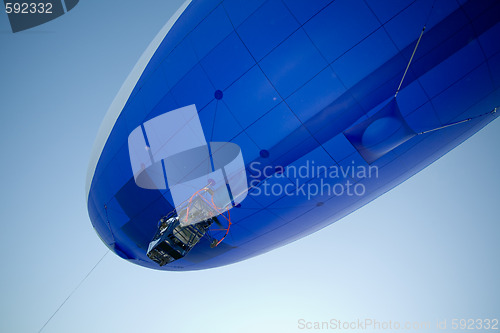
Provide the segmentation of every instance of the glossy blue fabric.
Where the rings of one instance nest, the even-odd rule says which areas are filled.
[[[375,115],[395,93],[426,19],[427,27],[396,101],[407,131],[419,132],[487,112],[500,105],[500,1],[436,1],[432,11],[433,0],[397,1],[360,0],[252,0],[194,0],[182,15],[165,38],[142,75],[117,121],[102,152],[92,180],[88,201],[89,214],[93,225],[103,241],[118,255],[137,264],[156,269],[173,270],[193,270],[221,266],[249,258],[301,238],[338,220],[412,176],[465,140],[495,118],[494,114],[401,142],[368,161],[379,168],[378,178],[362,179],[348,176],[353,183],[360,182],[368,189],[364,196],[318,196],[314,197],[278,195],[274,196],[255,195],[263,186],[277,184],[296,187],[306,183],[320,183],[319,177],[312,176],[299,182],[274,174],[267,177],[259,172],[268,166],[274,169],[311,163],[334,166],[368,166],[367,161],[343,133]],[[174,208],[169,190],[145,190],[134,185],[126,137],[140,124],[161,114],[191,104],[196,104],[207,141],[232,142],[241,147],[249,178],[257,179],[257,185],[239,207],[231,210],[233,225],[229,235],[219,247],[211,250],[207,241],[200,242],[185,258],[160,268],[146,256],[146,249],[156,230],[158,219]],[[251,162],[258,162],[259,168],[250,168]]]

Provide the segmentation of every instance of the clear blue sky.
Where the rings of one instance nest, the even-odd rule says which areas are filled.
[[[178,273],[153,271],[129,263],[110,253],[47,326],[43,332],[300,332],[297,320],[320,321],[372,318],[379,320],[424,321],[458,318],[500,318],[500,245],[499,202],[500,124],[497,120],[446,156],[400,186],[339,222],[319,232],[273,252],[230,266],[206,271]],[[84,0],[71,12],[58,19],[29,31],[11,34],[5,13],[0,13],[0,121],[1,151],[0,250],[4,254],[0,277],[0,332],[36,332],[107,250],[93,230],[87,214],[84,185],[90,152],[99,126],[114,96],[144,50],[182,1]]]

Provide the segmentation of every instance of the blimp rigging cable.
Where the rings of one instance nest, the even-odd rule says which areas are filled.
[[[434,0],[432,4],[431,8],[428,14],[423,27],[420,34],[410,58],[398,87],[395,94],[394,98],[396,98],[402,86],[404,80],[408,71],[413,60],[418,47],[419,47],[422,37],[426,29],[426,27],[433,11],[436,0]],[[425,134],[457,125],[468,122],[475,119],[492,114],[496,113],[498,108],[496,106],[492,111],[472,117],[465,119],[446,124],[436,128],[424,131],[417,133],[417,135],[421,135]]]
[[[405,70],[401,80],[397,89],[394,97],[398,97],[397,96],[402,86],[403,82],[412,62],[417,49],[420,44],[423,35],[432,12],[436,0],[434,0],[431,8],[425,22],[419,37],[413,51]]]
[[[424,131],[417,133],[417,135],[421,135],[425,134],[439,130],[452,126],[453,126],[468,122],[478,118],[496,113],[498,108],[494,108],[492,111],[485,113],[472,117],[458,121],[446,124],[437,128],[432,129]]]
[[[52,319],[64,305],[72,296],[79,288],[85,281],[101,262],[110,251],[109,252],[109,248],[106,252],[92,268],[66,298],[53,313],[39,330],[38,333],[42,332],[43,330]]]

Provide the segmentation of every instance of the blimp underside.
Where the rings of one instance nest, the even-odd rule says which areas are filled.
[[[344,217],[412,176],[461,143],[497,117],[496,108],[500,103],[500,1],[420,0],[408,1],[346,0],[253,0],[199,0],[186,3],[155,40],[127,81],[108,112],[96,142],[88,179],[88,207],[93,226],[105,244],[122,258],[146,267],[169,270],[197,270],[230,264],[277,248],[314,232]],[[189,106],[195,106],[206,142],[230,142],[240,148],[248,185],[246,198],[226,212],[231,218],[228,226],[226,215],[191,226],[192,246],[184,246],[184,253],[161,266],[149,256],[153,239],[158,240],[161,223],[171,218],[177,207],[170,187],[154,189],[138,186],[132,169],[129,137],[133,131],[162,115]],[[171,229],[179,228],[180,219]]]

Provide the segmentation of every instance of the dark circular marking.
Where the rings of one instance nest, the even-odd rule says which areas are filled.
[[[223,97],[223,92],[220,90],[216,90],[214,94],[214,96],[217,100],[221,100]]]

